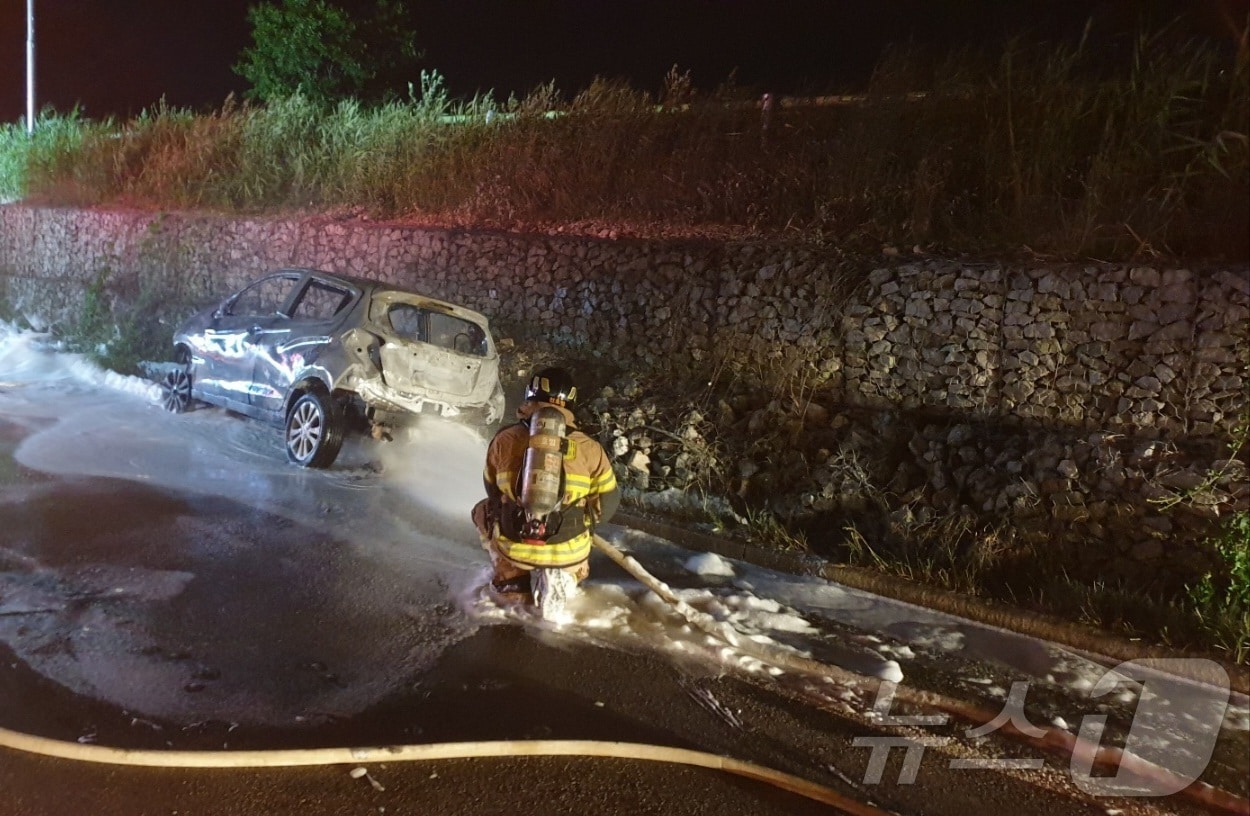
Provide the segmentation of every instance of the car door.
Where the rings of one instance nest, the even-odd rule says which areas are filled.
[[[267,355],[266,349],[284,335],[285,310],[301,278],[301,273],[287,272],[268,276],[255,282],[228,299],[214,315],[204,333],[201,347],[203,360],[197,372],[197,380],[201,389],[220,398],[232,409],[250,414],[257,358]]]
[[[311,368],[318,368],[322,351],[330,342],[344,315],[359,296],[359,291],[346,283],[309,274],[299,285],[281,320],[262,329],[255,337],[254,367],[252,373],[253,387],[250,394],[254,409],[272,418],[280,416],[290,387],[301,373]],[[331,381],[340,373],[326,370],[325,377]]]

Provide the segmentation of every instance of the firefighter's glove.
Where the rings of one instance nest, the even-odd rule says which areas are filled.
[[[598,524],[602,514],[602,508],[600,498],[598,495],[587,496],[585,501],[584,510],[587,526],[592,528]]]

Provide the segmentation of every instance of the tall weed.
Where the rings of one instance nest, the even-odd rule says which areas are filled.
[[[758,93],[729,81],[704,94],[676,66],[655,95],[601,77],[568,98],[550,82],[520,99],[454,101],[437,71],[423,73],[407,98],[368,107],[350,99],[331,106],[297,95],[261,107],[227,102],[212,114],[196,114],[160,105],[125,123],[46,113],[29,141],[11,128],[0,134],[0,185],[16,194],[70,204],[120,202],[163,208],[201,206],[249,212],[362,207],[378,216],[439,215],[479,224],[595,221],[780,235],[878,250],[884,241],[979,251],[1028,247],[1038,252],[1116,258],[1158,254],[1250,256],[1250,125],[1250,72],[1244,55],[1233,57],[1206,41],[1177,42],[1142,33],[1128,58],[1115,63],[1084,43],[1039,46],[1020,39],[995,52],[968,50],[937,54],[910,47],[886,54],[863,93],[818,104],[784,100],[765,116]]]
[[[1244,509],[1227,516],[1218,534],[1209,541],[1215,556],[1215,566],[1196,584],[1188,588],[1188,605],[1210,638],[1239,662],[1250,661],[1250,512]],[[1250,450],[1250,409],[1235,424],[1230,436],[1229,449],[1231,456],[1245,458]],[[1224,473],[1216,471],[1208,476],[1209,481],[1224,478]]]

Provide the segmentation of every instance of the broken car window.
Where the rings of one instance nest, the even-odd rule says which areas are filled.
[[[450,315],[431,311],[428,315],[429,342],[440,347],[475,356],[486,356],[485,333],[475,323]]]
[[[311,281],[292,309],[292,319],[299,321],[322,321],[331,319],[351,301],[351,293],[340,288],[330,286],[318,281]]]
[[[446,313],[405,303],[396,303],[389,307],[386,314],[389,325],[396,334],[404,339],[426,343],[463,354],[484,357],[489,353],[485,331],[475,323]]]
[[[243,290],[232,302],[227,310],[229,314],[237,316],[268,316],[278,314],[288,299],[297,280],[296,278],[282,276],[264,279]]]
[[[393,331],[402,338],[414,341],[424,341],[423,330],[423,312],[418,308],[409,304],[392,304],[387,313],[387,318]]]

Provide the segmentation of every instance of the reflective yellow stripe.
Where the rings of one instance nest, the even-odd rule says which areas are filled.
[[[513,482],[515,474],[510,471],[501,471],[497,472],[494,481],[499,490],[507,497],[515,501],[514,486]],[[488,472],[485,476],[489,478]]]
[[[592,546],[591,534],[587,532],[563,542],[544,544],[528,544],[524,542],[515,542],[501,536],[497,541],[499,549],[506,557],[523,565],[544,568],[550,567],[554,568],[570,566],[580,563],[589,557]]]
[[[584,476],[565,472],[565,505],[571,505],[592,493],[605,493],[616,489],[616,481],[612,471],[608,470],[596,477]]]

